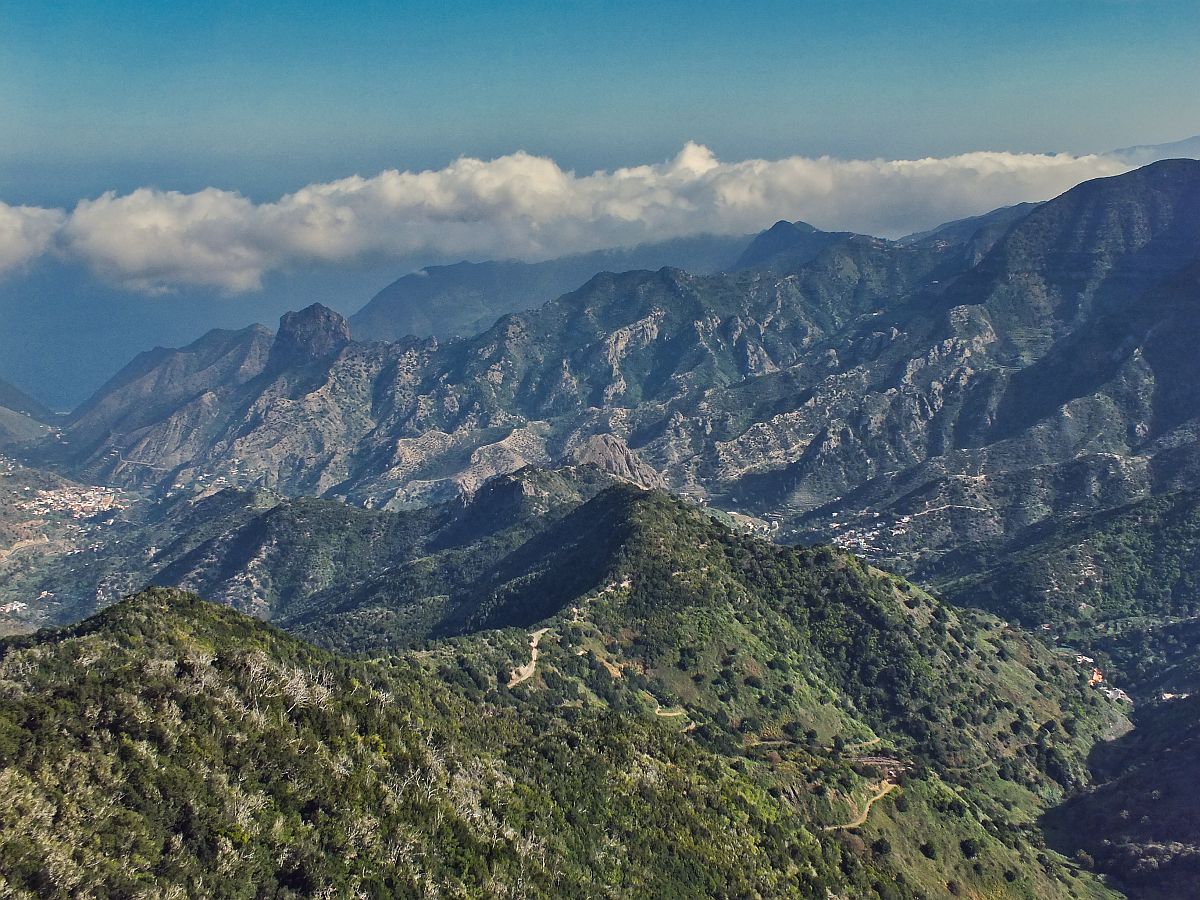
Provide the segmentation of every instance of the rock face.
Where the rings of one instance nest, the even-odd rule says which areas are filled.
[[[645,488],[660,488],[665,486],[665,481],[659,473],[647,464],[620,439],[610,434],[597,434],[589,437],[574,452],[571,457],[573,463],[580,465],[591,464],[618,478],[638,485]]]
[[[202,483],[214,479],[296,493],[327,494],[370,505],[423,503],[473,489],[495,473],[575,459],[580,452],[644,481],[645,475],[623,447],[680,493],[775,520],[780,534],[831,539],[872,555],[913,554],[998,538],[1053,516],[1134,500],[1190,481],[1200,469],[1200,396],[1193,390],[1200,317],[1200,162],[1177,160],[1082,185],[1006,224],[994,217],[964,241],[961,229],[906,243],[849,235],[778,269],[788,238],[811,239],[803,228],[779,229],[762,266],[704,277],[673,269],[598,275],[578,290],[528,313],[507,316],[475,338],[447,343],[410,339],[391,344],[354,344],[333,314],[310,309],[285,322],[264,366],[260,336],[240,333],[136,362],[77,414],[66,435],[71,469],[120,484]]]
[[[340,314],[320,304],[313,304],[303,310],[284,314],[270,352],[268,368],[276,372],[288,367],[326,360],[334,356],[351,341],[351,332],[347,320]]]

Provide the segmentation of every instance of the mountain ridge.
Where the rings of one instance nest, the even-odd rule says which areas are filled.
[[[711,235],[635,247],[602,250],[532,263],[495,260],[428,267],[404,276],[381,290],[349,320],[353,331],[365,341],[397,340],[409,337],[448,339],[471,336],[487,329],[501,316],[534,308],[580,285],[598,272],[661,268],[664,264],[704,274],[727,268],[749,238]]]
[[[73,472],[125,484],[188,484],[218,477],[293,493],[328,494],[368,505],[424,503],[471,489],[498,472],[565,461],[592,437],[610,435],[675,490],[729,508],[776,517],[796,534],[834,538],[832,513],[844,522],[868,508],[897,520],[922,510],[912,499],[965,490],[967,477],[987,479],[992,521],[947,529],[942,518],[907,521],[924,527],[917,539],[946,550],[972,532],[1008,533],[1038,514],[1015,485],[1034,481],[1050,509],[1073,469],[1105,470],[1120,503],[1161,490],[1194,463],[1196,406],[1181,389],[1197,324],[1192,294],[1200,243],[1189,211],[1200,206],[1200,163],[1173,161],[1082,185],[1013,222],[976,264],[960,243],[936,241],[905,246],[855,235],[832,243],[785,274],[765,270],[698,276],[672,269],[597,275],[582,287],[536,310],[507,316],[479,336],[445,344],[420,339],[386,345],[353,343],[294,384],[285,371],[210,388],[201,398],[135,430],[110,419],[92,431],[113,435],[97,446],[78,425],[65,459]],[[983,505],[946,497],[951,509]]]

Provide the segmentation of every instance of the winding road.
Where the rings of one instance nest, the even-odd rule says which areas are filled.
[[[847,745],[843,749],[843,753],[853,753],[874,745],[880,743],[881,738],[877,736],[867,740]]]
[[[531,657],[528,663],[513,670],[507,686],[511,688],[529,679],[535,674],[539,652],[539,646],[542,636],[548,632],[550,628],[543,628],[530,633],[530,643]]]

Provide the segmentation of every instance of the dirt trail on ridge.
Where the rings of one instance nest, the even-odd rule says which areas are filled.
[[[550,628],[543,628],[530,633],[530,643],[531,657],[529,662],[513,670],[507,686],[511,688],[529,679],[535,674],[539,652],[539,646],[542,636],[548,632]]]

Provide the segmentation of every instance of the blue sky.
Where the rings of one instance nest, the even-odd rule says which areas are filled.
[[[79,197],[148,184],[191,191],[216,184],[262,200],[310,182],[390,168],[438,167],[463,154],[488,158],[523,148],[580,171],[666,159],[690,139],[708,145],[723,159],[830,154],[853,157],[942,155],[976,149],[1085,151],[1179,138],[1200,131],[1200,4],[1192,0],[957,0],[953,2],[740,2],[277,3],[12,2],[0,0],[0,198],[10,203],[69,206]]]
[[[708,2],[275,2],[175,2],[0,0],[0,374],[63,408],[77,401],[142,348],[191,340],[210,327],[270,323],[283,311],[317,299],[350,313],[392,279],[427,264],[493,258],[529,259],[705,233],[750,234],[781,218],[891,237],[1019,201],[1047,199],[1086,179],[1119,173],[1135,163],[1121,157],[1080,155],[1128,145],[1171,141],[1200,132],[1200,1],[1190,0],[1036,0]]]

